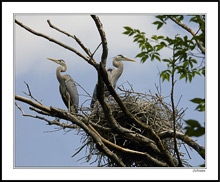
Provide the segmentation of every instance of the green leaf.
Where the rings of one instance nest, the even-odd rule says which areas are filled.
[[[188,126],[187,125],[184,129],[186,130],[186,133],[185,134],[189,136],[194,136],[198,137],[204,135],[205,133],[205,128],[201,126],[199,122],[195,120],[187,120],[185,121]]]
[[[141,62],[143,63],[148,59],[149,55],[146,55],[141,58]]]
[[[194,99],[189,100],[194,103],[201,104],[205,103],[205,99],[198,98],[194,98]]]
[[[197,75],[201,76],[200,72],[198,71],[194,71]]]
[[[162,59],[163,62],[167,62],[169,63],[172,62],[168,59]]]
[[[124,28],[129,31],[133,31],[134,30],[130,27],[126,26]]]
[[[190,84],[192,80],[192,75],[190,74],[188,74],[188,77]]]
[[[159,30],[163,25],[163,23],[159,21],[155,21],[155,22],[152,23],[156,25],[157,25],[157,30]]]
[[[161,61],[159,56],[155,55],[154,57],[159,61]]]
[[[137,53],[136,57],[142,57],[146,55],[146,52],[142,52],[138,54]]]
[[[158,40],[157,35],[153,35],[151,38],[155,40]]]
[[[164,39],[164,36],[159,36],[156,38],[160,39]]]
[[[182,78],[186,78],[186,74],[181,74],[179,80],[184,79]]]
[[[188,62],[186,60],[183,65],[184,69],[185,68],[188,66]]]
[[[197,60],[193,59],[191,59],[192,62],[196,64],[197,62]]]
[[[197,106],[195,110],[199,111],[200,112],[204,112],[205,110],[205,105],[203,104],[204,105],[201,104]]]
[[[159,43],[165,47],[167,47],[167,44],[163,41]]]
[[[200,127],[200,125],[198,121],[197,120],[193,120],[192,119],[188,120],[185,120],[186,123],[191,126],[196,127]]]
[[[169,73],[168,73],[166,73],[166,78],[168,81],[169,83],[170,75]]]

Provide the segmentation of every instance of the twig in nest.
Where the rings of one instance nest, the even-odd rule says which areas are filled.
[[[83,148],[87,146],[90,141],[86,143],[81,147],[80,148],[76,153],[71,156],[72,157],[73,157],[79,153]]]

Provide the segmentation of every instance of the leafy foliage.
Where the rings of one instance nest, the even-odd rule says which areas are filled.
[[[198,137],[204,135],[205,133],[205,128],[200,125],[198,121],[194,120],[187,120],[185,121],[188,126],[187,125],[184,129],[186,130],[186,134],[190,136],[194,136]],[[202,112],[206,111],[205,110],[205,99],[199,98],[193,98],[195,99],[191,99],[190,101],[196,104],[198,104],[198,105],[195,110]]]
[[[200,24],[201,34],[197,36],[188,38],[188,36],[181,37],[180,35],[176,35],[175,38],[165,37],[161,35],[160,36],[154,35],[149,38],[145,37],[145,32],[141,32],[141,31],[137,29],[133,29],[130,27],[124,27],[126,31],[122,33],[129,36],[133,36],[133,42],[136,42],[141,50],[141,52],[135,56],[141,58],[141,62],[144,63],[147,59],[154,60],[162,61],[167,63],[167,68],[169,69],[163,71],[160,76],[162,77],[162,81],[166,80],[169,81],[170,75],[171,73],[176,72],[179,74],[179,79],[185,78],[185,81],[191,82],[195,75],[200,75],[198,76],[205,75],[205,67],[201,66],[195,67],[195,65],[198,65],[198,61],[196,60],[197,56],[193,53],[197,47],[197,44],[195,43],[195,39],[200,39],[204,42],[204,36],[205,36],[204,32],[205,22],[199,18],[201,16],[194,16],[189,20]],[[159,20],[152,23],[156,25],[159,30],[166,22],[170,16],[166,15],[162,16],[163,15],[159,15],[155,17]],[[161,59],[160,52],[163,48],[168,48],[173,50],[173,54],[172,59]],[[182,21],[185,17],[181,15],[182,16],[172,16],[178,19],[178,21]],[[201,39],[201,35],[203,38]]]
[[[193,98],[195,99],[189,100],[192,102],[198,104],[198,105],[195,110],[200,111],[200,112],[205,111],[205,99],[197,98]]]
[[[193,136],[198,137],[204,135],[205,131],[205,128],[201,126],[199,122],[195,120],[187,120],[184,122],[186,122],[188,126],[187,125],[184,129],[186,130],[186,133],[185,134],[189,136]]]
[[[167,64],[167,69],[162,71],[160,75],[163,81],[167,80],[169,83],[170,79],[170,76],[175,73],[179,75],[179,79],[185,79],[185,81],[191,83],[193,79],[196,75],[201,76],[205,76],[205,67],[202,61],[206,58],[204,56],[200,51],[200,55],[198,55],[198,49],[197,40],[201,43],[204,48],[205,46],[205,15],[191,15],[187,16],[179,15],[160,15],[156,16],[157,20],[153,24],[157,26],[157,30],[161,29],[165,25],[169,19],[175,18],[175,20],[183,25],[183,22],[186,16],[188,18],[188,22],[194,22],[198,27],[198,29],[194,36],[181,36],[178,34],[173,38],[167,36],[159,35],[153,35],[149,38],[145,36],[145,32],[141,32],[140,30],[129,27],[123,27],[127,30],[122,33],[129,36],[133,36],[133,42],[137,43],[141,50],[142,51],[135,56],[141,58],[142,63],[149,59],[152,61],[157,60]],[[190,136],[194,136],[198,137],[204,135],[206,129],[200,125],[198,121],[194,120],[185,120],[187,125],[185,128],[186,134]],[[200,112],[205,111],[205,99],[195,98],[189,101],[199,105],[194,109]],[[168,49],[172,50],[172,56],[169,58],[161,58],[160,54],[162,49]]]

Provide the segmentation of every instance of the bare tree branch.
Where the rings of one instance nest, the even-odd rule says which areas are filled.
[[[100,34],[101,39],[102,43],[103,50],[101,60],[101,61],[103,64],[105,68],[107,60],[108,52],[107,41],[105,33],[103,29],[102,23],[101,22],[98,17],[99,16],[93,15],[91,15],[91,16],[95,22],[95,23]]]
[[[168,166],[167,164],[160,161],[151,156],[147,153],[145,152],[141,152],[125,148],[122,147],[115,144],[114,144],[108,140],[104,138],[91,126],[89,127],[101,138],[103,142],[116,149],[126,153],[136,154],[145,156],[147,159],[148,160],[152,162],[155,166],[165,167],[169,167]]]
[[[102,77],[106,85],[107,86],[110,93],[114,98],[121,108],[122,110],[128,118],[130,120],[133,122],[138,124],[143,127],[148,131],[149,135],[153,138],[157,145],[160,150],[165,157],[165,158],[170,166],[175,166],[174,162],[173,161],[165,148],[162,143],[162,142],[158,136],[147,124],[143,123],[134,117],[127,109],[121,100],[119,96],[114,89],[108,79],[107,73],[104,67],[101,62],[100,64],[100,72],[101,76],[99,77]],[[104,104],[103,99],[100,100],[103,100],[101,104],[101,101],[100,103],[105,111],[106,108],[106,114],[109,114],[110,112],[107,106],[106,105],[108,104]],[[117,128],[119,127],[113,122],[113,125]],[[114,119],[113,117],[111,121],[114,121]],[[110,118],[111,118],[110,114],[109,117]]]
[[[46,107],[43,105],[36,103],[31,100],[21,96],[15,95],[15,99],[23,102],[33,106],[34,107],[35,107],[44,111],[48,113],[52,113],[51,112],[50,108]]]
[[[27,93],[23,91],[23,93],[27,95],[27,96],[29,96],[34,100],[40,104],[42,105],[42,103],[35,98],[33,96],[30,90],[30,88],[28,84],[24,81],[24,82],[26,85],[29,93],[27,94]]]
[[[203,159],[205,159],[205,148],[202,146],[201,146],[193,140],[188,136],[182,133],[177,131],[176,133],[176,137],[181,140],[183,141],[191,147],[196,150]],[[159,134],[158,134],[161,139],[167,138],[171,138],[174,137],[174,131],[170,130],[171,131],[166,131],[162,132]]]
[[[44,106],[34,102],[29,99],[16,95],[15,94],[15,99],[26,103],[44,111],[50,112],[51,116],[57,116],[60,118],[70,121],[74,124],[78,125],[79,126],[95,140],[99,147],[100,146],[102,148],[104,153],[110,158],[119,166],[125,167],[125,164],[112,152],[107,148],[97,134],[88,127],[83,121],[79,119],[75,116],[68,112],[64,110],[63,110],[53,107],[48,108]],[[57,121],[56,120],[52,122],[44,118],[38,116],[28,115],[27,116],[33,117],[47,121],[50,124],[55,124],[64,127],[71,127],[68,125],[65,126],[64,123],[61,123]],[[18,108],[22,111],[24,111],[20,109],[21,108]],[[23,114],[25,113],[23,112],[22,112]]]
[[[81,53],[79,52],[75,49],[52,38],[46,35],[35,31],[25,25],[22,24],[22,23],[15,19],[15,23],[16,23],[23,28],[32,33],[36,35],[44,38],[61,46],[62,47],[67,49],[73,52],[78,55],[78,56],[82,58],[90,64],[96,67],[96,66],[92,61],[91,63],[90,59]]]
[[[81,47],[91,59],[91,61],[95,64],[97,64],[95,60],[94,61],[93,56],[94,54],[91,53],[89,49],[88,50],[80,40],[79,38],[74,35],[72,35],[68,33],[53,25],[50,21],[51,20],[47,20],[48,23],[50,27],[68,36],[74,39]]]
[[[177,146],[176,131],[176,111],[174,103],[174,87],[175,83],[174,78],[174,71],[173,71],[172,70],[171,80],[172,78],[171,83],[171,96],[172,112],[173,113],[172,116],[173,123],[174,135],[174,144],[175,152],[177,156],[178,162],[178,166],[180,167],[184,166],[182,164],[182,162],[180,158],[180,154]],[[176,61],[174,57],[175,50],[175,46],[174,44],[173,51],[173,60],[174,58],[172,65],[172,69],[174,70],[174,67]]]

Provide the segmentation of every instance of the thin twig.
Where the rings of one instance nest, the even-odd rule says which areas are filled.
[[[80,148],[76,153],[71,156],[72,158],[76,155],[87,145],[88,145],[88,142],[86,143],[81,147]]]
[[[30,90],[30,88],[28,84],[28,82],[27,84],[24,80],[25,85],[26,84],[29,94],[27,94],[27,93],[23,91],[23,93],[27,95],[28,96],[29,96],[34,100],[40,104],[42,105],[42,103],[35,98],[33,96]]]
[[[78,56],[82,58],[90,64],[94,66],[95,67],[96,67],[96,63],[95,65],[94,63],[90,61],[90,59],[75,49],[61,42],[46,35],[35,31],[27,26],[23,24],[17,20],[15,18],[15,23],[17,24],[28,31],[34,34],[35,35],[42,37],[50,41],[55,43],[56,44],[60,45],[60,46],[69,50],[72,52],[73,52],[78,55]]]
[[[89,48],[88,50],[81,41],[74,35],[72,35],[68,33],[53,25],[50,21],[51,20],[47,20],[48,23],[50,27],[68,36],[74,39],[81,47],[86,53],[89,57],[92,57],[92,55],[90,51],[89,52]],[[92,59],[93,62],[96,62],[94,61],[96,60]]]
[[[174,103],[174,84],[175,86],[174,73],[176,72],[172,71],[171,80],[172,78],[171,82],[172,86],[171,87],[171,95],[172,111],[173,115],[172,115],[174,131],[174,144],[175,152],[177,156],[178,162],[179,162],[178,165],[180,167],[184,166],[182,164],[181,158],[180,160],[180,155],[177,144],[176,133],[176,111]],[[174,70],[175,65],[176,61],[174,57],[175,50],[175,46],[174,44],[173,51],[173,56],[172,69]]]

